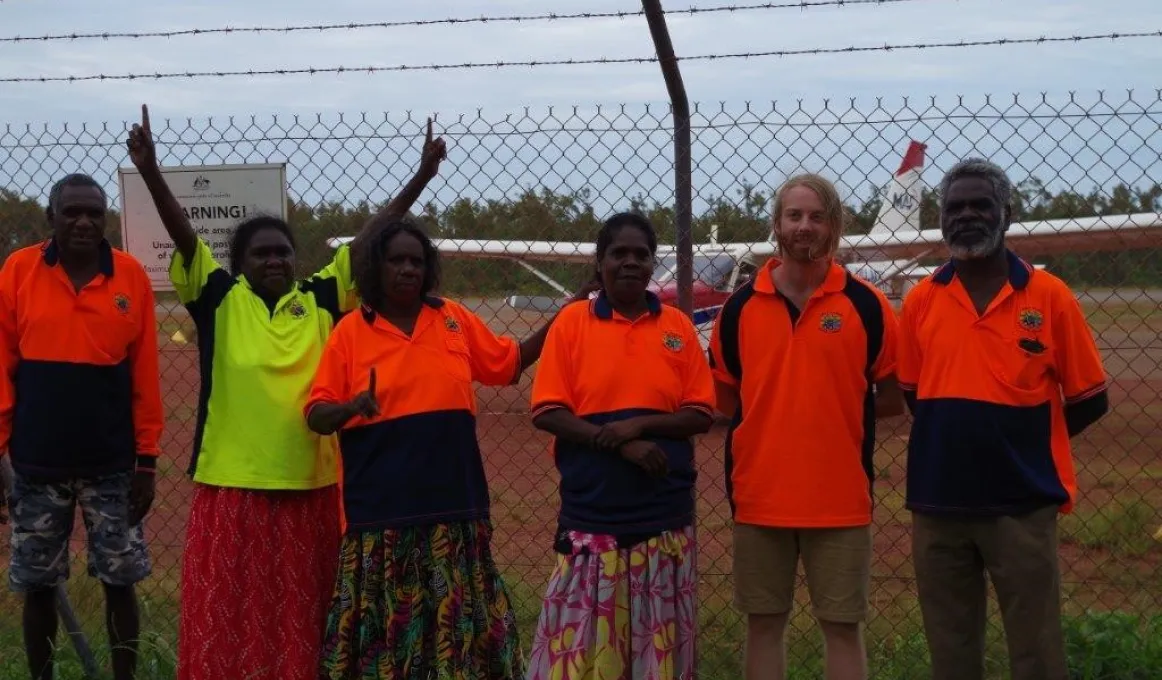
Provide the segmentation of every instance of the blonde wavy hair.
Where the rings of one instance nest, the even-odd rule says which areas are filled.
[[[845,229],[847,215],[837,190],[831,182],[819,175],[811,173],[805,173],[791,177],[776,192],[773,199],[771,213],[771,222],[772,234],[777,245],[780,256],[787,250],[779,229],[779,221],[784,205],[784,196],[791,188],[804,187],[813,191],[819,198],[823,205],[825,221],[830,228],[824,253],[819,254],[819,258],[833,258],[837,253],[840,241]]]

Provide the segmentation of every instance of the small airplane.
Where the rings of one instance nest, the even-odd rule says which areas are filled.
[[[936,268],[919,264],[926,259],[947,256],[940,228],[921,228],[920,211],[923,185],[921,179],[927,145],[912,139],[897,170],[882,193],[884,201],[874,227],[868,233],[842,236],[836,258],[852,273],[879,287],[891,300],[900,301],[913,284],[931,274]],[[1162,247],[1162,213],[1145,213],[1012,223],[1006,235],[1006,245],[1024,258],[1066,253]],[[751,243],[718,243],[716,226],[711,227],[710,243],[693,244],[693,320],[706,345],[713,322],[726,299],[777,251],[774,240]],[[516,262],[558,292],[560,296],[509,296],[506,303],[517,309],[554,312],[573,292],[535,267],[533,262],[594,263],[596,254],[594,242],[433,239],[440,254],[449,257],[500,259]],[[659,244],[651,289],[667,304],[676,305],[678,296],[676,247]],[[327,243],[334,249],[353,237],[333,237]]]

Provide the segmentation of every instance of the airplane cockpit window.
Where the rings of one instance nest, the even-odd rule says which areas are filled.
[[[694,255],[693,260],[693,278],[715,288],[721,288],[728,285],[735,265],[734,259],[725,253],[710,255]],[[653,279],[660,285],[677,278],[677,256],[672,254],[657,257]]]

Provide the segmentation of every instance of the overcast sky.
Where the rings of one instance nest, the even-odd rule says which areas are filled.
[[[121,130],[147,101],[156,120],[278,114],[439,114],[442,122],[481,109],[493,120],[526,107],[663,103],[668,99],[657,63],[428,72],[69,83],[0,83],[0,124],[63,126],[99,122]],[[507,24],[362,29],[306,33],[0,43],[0,78],[156,72],[449,63],[478,61],[651,56],[653,49],[644,17]],[[1137,38],[1110,41],[685,62],[682,67],[690,100],[704,105],[793,104],[799,98],[816,107],[824,99],[859,98],[869,110],[877,97],[925,99],[933,95],[944,108],[953,107],[957,95],[1067,96],[1073,90],[1093,97],[1098,89],[1123,95],[1131,88],[1152,100],[1162,72],[1162,38]],[[878,5],[764,10],[690,16],[670,15],[668,21],[678,55],[1108,33],[1162,29],[1162,2],[1151,0],[918,0]],[[0,38],[78,31],[138,31],[403,20],[553,12],[637,10],[640,4],[627,0],[361,2],[354,0],[257,2],[217,0],[147,3],[124,0],[0,0]],[[730,0],[665,1],[666,9],[731,4]],[[898,164],[898,154],[882,164]]]

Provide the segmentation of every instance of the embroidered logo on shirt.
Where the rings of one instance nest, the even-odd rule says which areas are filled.
[[[118,293],[113,296],[114,304],[118,311],[123,315],[128,313],[130,309],[130,300],[124,293]]]
[[[1019,323],[1022,328],[1029,331],[1037,331],[1041,329],[1043,324],[1043,313],[1039,310],[1031,308],[1024,308],[1019,313]]]
[[[445,316],[445,326],[448,331],[457,333],[460,332],[460,327],[458,323],[454,318],[450,316]]]
[[[820,329],[825,332],[830,333],[835,333],[841,330],[842,326],[842,316],[836,313],[823,313],[820,319]]]
[[[663,334],[663,345],[669,350],[673,352],[678,352],[682,350],[684,346],[684,342],[680,336],[671,332],[667,332]]]
[[[288,307],[288,311],[292,318],[299,319],[304,318],[308,313],[300,300],[293,300]]]

